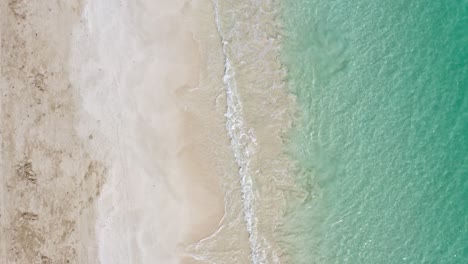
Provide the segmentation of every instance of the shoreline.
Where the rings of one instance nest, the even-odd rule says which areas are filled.
[[[250,263],[286,263],[289,258],[286,248],[282,247],[282,228],[285,219],[286,201],[296,189],[293,173],[295,164],[286,153],[287,149],[286,138],[291,127],[296,109],[295,98],[287,88],[285,67],[281,61],[281,25],[278,19],[280,4],[243,1],[232,3],[220,1],[216,2],[218,27],[222,40],[225,59],[225,67],[224,84],[228,98],[227,120],[226,126],[231,139],[231,147],[234,153],[239,170],[236,176],[241,188],[231,186],[231,189],[243,194],[240,198],[243,225],[249,234],[250,254]]]
[[[11,129],[10,134],[2,134],[2,143],[22,144],[25,157],[9,154],[13,159],[6,162],[5,148],[1,151],[2,174],[11,175],[22,171],[23,179],[0,178],[3,187],[15,185],[16,194],[23,193],[40,183],[44,192],[52,193],[39,208],[31,199],[38,194],[33,192],[24,204],[35,208],[33,213],[16,216],[4,204],[19,205],[7,195],[0,196],[2,207],[0,223],[7,239],[15,239],[9,221],[16,217],[20,229],[37,231],[39,241],[57,241],[56,237],[66,229],[69,234],[61,245],[70,251],[58,252],[56,247],[37,245],[17,244],[18,251],[25,250],[22,259],[14,259],[19,263],[29,263],[44,256],[46,261],[70,261],[74,263],[152,263],[156,261],[167,263],[285,263],[288,257],[281,243],[280,229],[283,224],[286,198],[295,187],[291,174],[292,162],[285,154],[285,136],[291,125],[295,101],[287,88],[285,70],[280,61],[281,29],[278,21],[279,3],[255,3],[252,7],[242,1],[229,5],[225,2],[150,0],[128,3],[112,0],[105,2],[82,1],[78,6],[55,7],[57,12],[45,19],[48,10],[46,5],[34,3],[9,7],[10,13],[18,19],[37,17],[32,22],[46,34],[43,42],[36,43],[28,36],[32,23],[24,26],[26,43],[23,52],[39,52],[24,60],[32,62],[31,67],[17,70],[15,87],[23,87],[25,97],[39,103],[32,113],[41,114],[46,104],[53,116],[33,119],[28,126],[18,125],[28,106],[14,106],[20,99],[19,95],[2,103],[2,109],[16,114],[0,113]],[[0,259],[15,258],[4,245],[0,245]],[[53,221],[59,227],[47,234],[40,225],[49,225]],[[42,218],[40,210],[51,210],[55,218]],[[71,213],[55,212],[58,202],[61,209],[74,208]],[[59,34],[49,27],[50,23],[59,26]],[[22,126],[30,131],[21,130],[14,135],[13,129]],[[33,83],[38,90],[30,92],[27,88]],[[59,175],[51,182],[47,174]],[[25,134],[32,138],[23,143]],[[9,67],[16,65],[18,61],[11,61]],[[236,82],[233,90],[230,81]]]

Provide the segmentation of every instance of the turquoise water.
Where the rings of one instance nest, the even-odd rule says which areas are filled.
[[[285,34],[284,60],[289,70],[289,82],[296,95],[303,115],[291,135],[291,154],[298,162],[297,180],[305,191],[304,195],[296,195],[288,212],[284,243],[291,253],[295,263],[468,263],[468,1],[380,0],[343,1],[339,0],[288,0],[283,2]]]

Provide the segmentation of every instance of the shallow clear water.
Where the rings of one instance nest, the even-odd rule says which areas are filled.
[[[303,115],[291,135],[291,154],[298,162],[297,181],[308,194],[300,199],[292,200],[285,230],[285,243],[297,263],[468,263],[468,0],[440,1],[373,0],[349,1],[289,0],[283,3],[283,19],[285,26],[285,61],[289,71],[289,82],[297,97]]]

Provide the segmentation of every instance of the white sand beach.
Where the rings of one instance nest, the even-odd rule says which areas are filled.
[[[150,0],[125,1],[121,0],[74,0],[62,2],[13,0],[0,0],[0,258],[0,263],[31,264],[87,263],[91,264],[254,263],[287,263],[287,254],[281,248],[277,239],[285,207],[285,195],[294,185],[288,171],[290,164],[284,153],[284,135],[289,127],[294,99],[289,96],[284,82],[285,74],[279,56],[281,38],[277,21],[276,3],[268,1]]]
[[[213,7],[210,1],[141,0],[137,1],[75,1],[61,2],[1,0],[1,92],[0,213],[0,263],[204,263],[200,257],[192,257],[187,248],[217,231],[225,212],[225,202],[219,177],[237,173],[225,128],[225,97],[222,85],[223,62],[219,37],[214,24]],[[237,259],[247,259],[247,254],[238,254]],[[237,239],[246,239],[246,235],[237,233]]]
[[[92,129],[102,132],[103,141],[110,140],[111,149],[105,155],[110,158],[112,167],[98,204],[97,232],[100,259],[104,263],[156,263],[181,263],[181,258],[191,259],[184,253],[185,247],[215,232],[224,213],[224,201],[219,182],[225,165],[229,163],[224,152],[229,153],[228,140],[224,126],[224,107],[215,103],[223,88],[210,80],[207,71],[209,56],[219,56],[213,49],[209,55],[206,42],[213,41],[212,5],[206,1],[175,1],[163,0],[131,2],[123,4],[119,1],[91,2],[84,8],[84,22],[76,29],[77,35],[75,54],[71,64],[85,104],[84,114],[98,122],[94,128],[84,123],[81,130],[84,135],[93,133]],[[87,53],[81,52],[82,44],[87,42]],[[219,66],[222,73],[222,60],[218,59]],[[103,74],[97,74],[102,68]]]

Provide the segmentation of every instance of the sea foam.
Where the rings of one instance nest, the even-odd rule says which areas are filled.
[[[249,236],[249,240],[251,252],[251,262],[255,264],[258,263],[265,263],[266,253],[259,242],[259,236],[257,227],[258,223],[255,213],[255,198],[252,177],[249,172],[249,162],[256,151],[257,143],[254,129],[246,126],[244,121],[242,105],[237,89],[235,77],[235,72],[226,50],[229,43],[225,40],[220,19],[218,0],[214,0],[215,19],[217,30],[221,39],[224,58],[224,73],[223,80],[227,97],[226,124],[227,133],[231,139],[231,147],[234,153],[236,162],[239,167],[239,172],[242,195],[244,214],[244,218]]]

